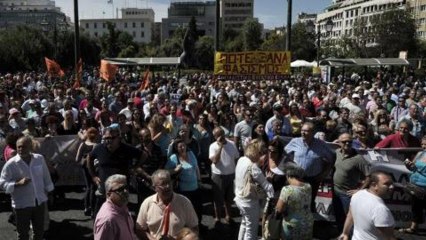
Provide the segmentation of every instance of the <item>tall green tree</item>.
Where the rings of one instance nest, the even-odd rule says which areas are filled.
[[[247,19],[242,28],[241,34],[242,34],[243,43],[243,47],[245,51],[248,51],[259,50],[263,41],[262,40],[262,26],[258,21],[257,19]]]
[[[397,57],[400,50],[401,51],[408,51],[409,54],[415,55],[416,43],[416,26],[415,21],[410,12],[406,10],[397,9],[393,9],[383,13],[372,18],[371,23],[373,29],[372,33],[376,42],[379,46],[382,53],[387,57]]]
[[[26,26],[17,26],[17,27],[10,29],[0,31],[0,71],[4,72],[8,71],[33,70],[44,69],[44,58],[45,56],[53,58],[54,52],[54,46],[51,40],[48,39],[44,33],[37,29]]]
[[[195,53],[194,55],[197,60],[197,64],[198,68],[205,70],[209,70],[213,69],[214,55],[214,41],[213,37],[209,36],[204,36],[200,38],[199,39],[195,46]]]
[[[102,57],[117,57],[119,52],[120,52],[118,41],[118,36],[119,38],[120,31],[116,30],[115,25],[110,22],[105,23],[107,24],[108,33],[103,35],[100,39],[102,51],[101,52]]]
[[[292,60],[300,59],[304,60],[311,61],[315,59],[316,53],[315,34],[307,32],[306,24],[302,23],[295,23],[292,27],[292,34],[291,38],[292,44]]]
[[[285,49],[285,35],[282,33],[280,33],[272,32],[263,42],[261,46],[261,50],[270,51],[281,51]]]

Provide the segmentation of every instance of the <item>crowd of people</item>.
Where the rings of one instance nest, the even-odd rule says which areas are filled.
[[[94,239],[195,239],[202,238],[202,210],[200,190],[205,183],[211,184],[215,223],[233,224],[231,206],[235,203],[242,216],[238,240],[258,239],[260,235],[266,239],[272,239],[271,216],[280,220],[279,239],[312,239],[314,218],[316,211],[315,198],[322,181],[329,175],[333,180],[333,204],[337,227],[343,239],[392,239],[395,222],[383,200],[393,191],[392,178],[385,172],[372,171],[371,163],[358,154],[358,149],[389,148],[426,148],[426,86],[424,82],[411,76],[399,76],[383,70],[370,79],[354,74],[350,77],[338,76],[325,83],[319,78],[296,76],[280,81],[220,81],[205,73],[189,74],[182,78],[174,74],[153,74],[148,88],[143,89],[139,87],[142,74],[133,69],[121,68],[113,82],[107,82],[100,79],[96,70],[85,72],[80,88],[73,88],[71,83],[33,72],[0,75],[0,139],[4,144],[0,188],[11,195],[17,228],[18,239],[27,239],[31,221],[35,239],[42,239],[47,211],[47,192],[52,191],[55,180],[61,176],[43,155],[38,155],[34,138],[73,135],[82,140],[75,158],[85,179],[84,215],[94,218]],[[404,163],[412,173],[410,180],[414,186],[426,191],[426,158],[423,150],[408,156]],[[413,217],[411,225],[399,231],[413,234],[424,219],[425,200],[413,195]],[[137,218],[129,218],[128,199],[130,187],[138,194]],[[337,149],[332,149],[329,143],[335,143]],[[258,232],[259,223],[262,227],[262,233]]]

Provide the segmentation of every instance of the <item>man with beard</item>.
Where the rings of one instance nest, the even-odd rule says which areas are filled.
[[[120,131],[118,126],[113,125],[106,128],[102,138],[102,144],[96,145],[94,149],[90,152],[88,162],[88,169],[94,183],[98,186],[98,190],[96,191],[97,199],[95,209],[95,215],[105,200],[106,195],[104,183],[109,176],[116,174],[121,174],[127,176],[131,174],[140,175],[146,179],[150,179],[150,177],[142,168],[138,167],[138,161],[144,157],[143,152],[136,148],[125,143],[121,142]]]
[[[138,239],[134,231],[134,222],[128,210],[127,206],[129,199],[129,193],[126,176],[118,174],[116,174],[107,178],[105,184],[105,188],[107,199],[103,204],[96,217],[94,224],[94,240],[110,240],[119,239],[134,240]]]
[[[198,219],[194,209],[190,201],[182,195],[173,192],[173,187],[169,171],[161,169],[156,171],[152,174],[152,182],[156,192],[157,193],[145,199],[141,206],[137,219],[136,231],[140,239],[155,239],[170,240],[175,239],[179,231],[186,227],[189,228],[198,233]]]
[[[390,210],[385,204],[383,199],[390,197],[394,188],[393,182],[391,176],[387,173],[379,171],[371,173],[367,188],[359,191],[352,196],[350,207],[345,223],[342,235],[338,238],[344,240],[349,239],[349,237],[352,226],[354,227],[352,240],[379,239],[385,239],[394,240],[394,229],[395,221]]]

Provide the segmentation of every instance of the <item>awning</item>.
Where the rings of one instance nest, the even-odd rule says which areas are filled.
[[[406,66],[410,64],[407,60],[399,58],[365,58],[351,59],[353,58],[346,59],[328,58],[330,59],[325,59],[321,61],[320,60],[320,65],[326,65],[334,67],[355,66],[378,66],[391,65]]]
[[[108,63],[116,65],[179,65],[181,61],[180,62],[180,57],[158,57],[154,58],[150,57],[152,58],[109,58],[103,59],[109,62]]]

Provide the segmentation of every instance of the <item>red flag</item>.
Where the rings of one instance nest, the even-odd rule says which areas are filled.
[[[80,58],[76,66],[76,78],[74,83],[73,86],[74,89],[79,88],[81,85],[81,81],[83,69],[83,63],[81,58]]]
[[[109,62],[105,60],[101,60],[100,75],[100,77],[107,81],[111,81],[114,79],[115,75],[116,74],[118,70],[118,66],[108,63]]]
[[[150,74],[149,67],[145,72],[142,80],[141,83],[139,90],[140,91],[144,90],[148,88],[150,84]]]
[[[45,62],[47,69],[48,75],[54,77],[58,77],[56,76],[63,77],[65,75],[59,64],[52,60],[45,57]]]

